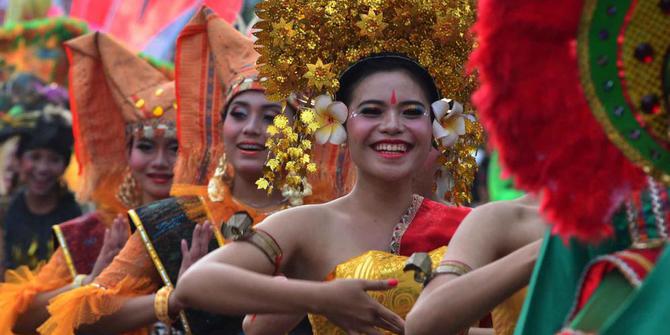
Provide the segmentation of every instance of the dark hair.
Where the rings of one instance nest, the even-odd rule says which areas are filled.
[[[373,74],[381,72],[402,71],[408,74],[415,82],[419,84],[426,97],[430,103],[439,100],[440,96],[439,91],[432,77],[425,68],[410,58],[401,54],[393,53],[384,53],[370,56],[362,59],[357,62],[344,71],[340,78],[340,88],[336,94],[336,100],[349,105],[351,101],[354,90],[363,79]]]
[[[43,148],[51,150],[62,156],[66,165],[68,164],[72,150],[73,140],[72,131],[71,127],[63,117],[56,115],[44,115],[39,117],[34,128],[21,135],[17,150],[17,154],[20,158],[26,151]]]

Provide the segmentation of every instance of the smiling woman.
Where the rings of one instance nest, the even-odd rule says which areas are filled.
[[[268,153],[265,143],[268,136],[266,130],[268,126],[272,124],[274,117],[280,114],[282,109],[281,104],[269,101],[262,90],[249,89],[241,91],[229,97],[225,115],[222,134],[225,145],[225,155],[235,174],[229,183],[234,197],[257,208],[263,208],[278,204],[284,200],[281,194],[277,192],[272,193],[270,197],[266,197],[265,192],[256,189],[255,182],[262,174],[265,161]]]
[[[168,197],[174,175],[172,170],[177,158],[178,143],[176,138],[163,137],[155,138],[138,137],[131,140],[130,145],[129,161],[128,162],[133,177],[137,182],[143,191],[141,200],[144,204]]]
[[[0,287],[0,333],[33,333],[49,317],[47,306],[50,299],[65,293],[77,293],[77,287],[93,282],[123,247],[129,235],[128,223],[121,218],[129,208],[169,196],[177,150],[174,102],[174,83],[152,66],[127,50],[107,35],[92,33],[67,42],[71,60],[70,76],[73,129],[68,126],[58,132],[41,128],[29,143],[43,142],[49,145],[25,145],[25,162],[28,193],[44,197],[46,191],[58,186],[58,177],[69,158],[72,142],[70,132],[74,132],[76,153],[81,171],[78,199],[94,202],[97,211],[66,222],[70,217],[60,219],[52,229],[60,246],[47,264],[34,274],[22,269],[8,274],[9,281]],[[73,310],[60,310],[64,314],[74,318]],[[51,226],[47,226],[47,236],[51,237]],[[70,207],[60,204],[60,212]],[[45,147],[52,147],[54,152],[44,151]],[[54,122],[60,120],[52,115],[48,115]]]
[[[258,313],[296,313],[295,319],[279,326],[275,323],[262,332],[285,333],[301,315],[309,313],[315,335],[348,332],[379,334],[377,327],[395,333],[402,333],[402,317],[409,311],[422,286],[401,272],[407,257],[414,252],[431,252],[431,257],[438,257],[469,209],[442,205],[413,194],[413,175],[420,170],[430,151],[433,137],[431,104],[440,98],[440,91],[426,68],[415,58],[399,53],[359,55],[351,65],[351,56],[360,45],[368,42],[361,35],[381,36],[374,29],[384,29],[388,24],[377,22],[369,31],[336,15],[309,15],[304,12],[320,6],[313,2],[307,9],[291,1],[267,1],[261,4],[264,23],[259,38],[264,59],[260,74],[268,74],[268,92],[286,96],[296,91],[300,102],[295,124],[288,128],[282,115],[276,117],[277,135],[290,143],[298,142],[300,146],[278,146],[272,148],[264,181],[277,188],[290,187],[299,188],[300,171],[294,166],[310,162],[303,154],[311,148],[311,141],[338,143],[345,141],[357,170],[357,181],[352,191],[339,199],[323,204],[297,207],[274,214],[261,223],[256,231],[215,251],[196,264],[186,273],[169,300],[168,311],[175,313],[185,306],[223,314]],[[363,18],[397,20],[417,2],[395,1],[378,5],[382,15],[366,5],[353,5],[349,2],[328,2],[329,7],[350,6],[348,10],[326,9],[329,13],[348,13],[359,9]],[[314,48],[335,44],[342,48],[307,52],[296,45],[310,45],[311,41],[293,41],[287,32],[299,24],[300,40],[317,31],[320,39]],[[294,51],[296,58],[327,55],[332,63],[324,64],[321,59],[292,65],[276,64]],[[340,106],[347,106],[346,133],[338,130]],[[287,21],[286,15],[298,11],[313,20]],[[340,78],[328,79],[333,63],[340,68]],[[271,276],[279,272],[287,276],[289,280],[274,280]],[[476,124],[471,124],[467,139],[475,138]],[[260,333],[253,322],[245,332]],[[406,27],[402,33],[416,34],[415,27]],[[323,26],[336,33],[325,36]],[[428,11],[425,16],[435,18],[436,12]],[[298,77],[291,70],[308,72]],[[350,41],[351,45],[340,45],[340,41]],[[366,290],[379,291],[368,296]],[[331,87],[339,87],[335,95]],[[388,46],[389,51],[401,51]]]
[[[202,8],[182,31],[178,41],[176,91],[179,107],[177,114],[180,151],[175,155],[176,143],[169,138],[154,138],[147,142],[146,136],[135,136],[130,146],[130,164],[134,181],[145,186],[144,199],[159,196],[168,190],[166,179],[172,176],[166,166],[177,158],[173,186],[170,191],[175,196],[200,196],[213,220],[213,225],[203,224],[191,229],[193,238],[189,246],[190,235],[172,239],[160,239],[150,235],[144,241],[137,231],[107,269],[90,285],[55,298],[50,305],[52,316],[40,329],[41,333],[50,335],[71,334],[75,331],[90,333],[118,333],[139,331],[157,321],[169,323],[177,317],[176,313],[168,315],[156,307],[164,303],[169,287],[166,280],[158,275],[161,270],[175,265],[181,271],[169,281],[179,281],[180,274],[207,251],[214,229],[220,230],[222,224],[238,211],[247,211],[256,224],[271,213],[288,206],[288,200],[279,190],[272,193],[257,189],[255,182],[262,174],[267,151],[265,144],[268,135],[265,131],[276,115],[281,112],[282,106],[267,99],[254,66],[257,55],[251,42],[210,10]],[[236,334],[241,331],[241,318],[209,316],[199,318],[190,313],[186,316],[189,329],[195,334],[225,333]],[[151,255],[158,247],[165,252],[158,256]]]

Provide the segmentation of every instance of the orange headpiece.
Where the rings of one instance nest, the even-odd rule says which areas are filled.
[[[175,65],[177,76],[177,97],[179,106],[178,121],[178,130],[181,148],[175,171],[173,194],[180,194],[178,189],[184,185],[199,186],[206,186],[215,169],[218,159],[223,153],[223,146],[221,134],[222,112],[229,101],[235,96],[243,91],[252,89],[262,90],[256,79],[255,63],[259,54],[254,50],[252,41],[237,31],[209,8],[203,7],[191,20],[182,31],[177,41],[176,60]]]
[[[105,206],[120,209],[125,207],[116,198],[116,192],[127,170],[128,142],[119,139],[120,134],[132,135],[137,134],[143,137],[165,136],[176,137],[175,116],[176,118],[175,85],[165,74],[128,50],[108,35],[96,32],[65,42],[70,62],[70,91],[76,154],[83,174],[82,184],[77,196],[82,200],[91,200]]]
[[[233,98],[244,91],[252,90],[265,91],[261,84],[266,79],[259,77],[255,63],[260,55],[255,51],[252,41],[237,31],[209,8],[203,7],[184,28],[177,41],[176,61],[178,112],[178,132],[180,140],[180,152],[175,171],[175,179],[172,195],[201,194],[214,174],[218,161],[224,151],[220,127],[226,107]],[[313,201],[326,201],[345,193],[351,185],[351,172],[349,168],[349,160],[339,148],[335,147],[314,152],[314,161],[321,166],[329,166],[310,180],[314,188]],[[336,174],[336,182],[332,181]],[[191,187],[198,187],[197,191]]]

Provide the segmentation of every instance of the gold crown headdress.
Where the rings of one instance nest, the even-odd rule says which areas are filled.
[[[343,133],[340,106],[329,100],[339,88],[338,76],[354,63],[367,56],[389,52],[401,54],[419,63],[433,78],[442,95],[464,102],[469,102],[475,79],[465,74],[464,68],[473,43],[467,32],[474,19],[474,7],[471,0],[428,0],[424,1],[390,0],[331,1],[327,0],[306,1],[266,0],[257,5],[260,20],[256,27],[260,29],[256,34],[259,54],[260,74],[268,79],[264,84],[270,99],[280,101],[295,92],[301,92],[301,105],[295,122],[290,124],[286,115],[279,115],[267,131],[273,136],[267,143],[271,153],[266,165],[265,177],[257,182],[259,188],[286,187],[302,190],[304,174],[316,171],[316,166],[309,158],[315,133],[319,133],[317,138],[335,143],[341,142]],[[470,111],[465,111],[452,101],[436,102],[434,129],[442,155],[442,161],[452,177],[453,187],[448,197],[457,204],[470,200],[469,191],[477,167],[473,155],[482,140],[482,130]]]

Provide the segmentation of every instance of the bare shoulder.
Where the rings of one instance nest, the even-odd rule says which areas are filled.
[[[474,208],[462,222],[449,245],[447,257],[462,260],[474,267],[482,266],[516,249],[541,237],[544,228],[536,204],[526,198],[521,199],[492,202]]]
[[[301,230],[324,221],[328,211],[325,204],[317,204],[313,205],[304,205],[279,211],[269,216],[260,224],[256,227],[268,230],[273,230],[277,229],[288,230]]]
[[[322,232],[326,231],[325,227],[330,220],[330,210],[326,204],[317,204],[315,205],[304,205],[287,209],[273,214],[267,218],[260,224],[257,227],[271,234],[278,241],[283,241],[301,249],[310,241],[318,240]],[[304,236],[309,236],[309,239],[305,239]]]
[[[518,218],[520,206],[516,203],[512,201],[497,201],[484,204],[472,209],[472,211],[464,218],[462,225],[467,226],[475,227],[479,229],[486,227],[496,226],[498,223],[514,221]]]

